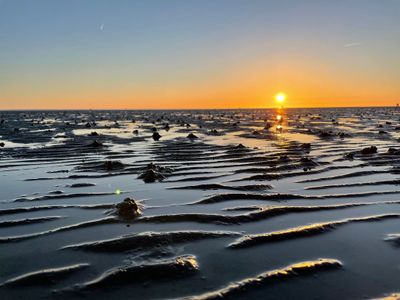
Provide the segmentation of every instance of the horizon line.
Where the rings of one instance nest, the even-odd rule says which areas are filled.
[[[125,111],[123,110],[132,111],[163,111],[161,110],[169,111],[180,110],[184,111],[197,110],[240,110],[273,109],[282,109],[279,107],[253,107],[245,108],[238,107],[234,108],[70,108],[66,109],[60,108],[28,108],[4,109],[0,109],[0,112],[19,111]],[[350,108],[394,108],[398,107],[397,103],[396,105],[386,106],[379,106],[374,105],[370,106],[323,106],[301,107],[281,107],[284,109],[327,109]]]

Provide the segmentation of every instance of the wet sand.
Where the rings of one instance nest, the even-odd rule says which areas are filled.
[[[228,110],[187,111],[66,111],[0,112],[0,214],[0,254],[2,261],[0,276],[0,299],[36,298],[41,299],[92,298],[179,299],[367,299],[394,297],[399,292],[400,198],[400,111],[396,108],[351,108],[344,109]],[[138,213],[120,214],[117,206],[128,197]],[[276,122],[276,114],[282,115],[282,122]]]

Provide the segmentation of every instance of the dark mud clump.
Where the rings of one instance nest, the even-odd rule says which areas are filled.
[[[154,170],[158,172],[165,173],[172,173],[173,169],[169,167],[160,166],[153,163],[149,163],[146,167],[147,170]]]
[[[187,138],[191,140],[196,139],[198,139],[198,136],[194,135],[196,134],[191,133],[189,134],[188,134]]]
[[[360,153],[363,155],[369,155],[377,153],[377,147],[375,146],[369,146],[371,147],[367,147],[361,150]]]
[[[157,131],[153,133],[152,136],[152,137],[154,141],[157,141],[162,137]]]
[[[307,157],[302,157],[299,162],[302,164],[303,168],[304,171],[308,171],[315,167],[319,165],[319,164],[312,160],[311,158]]]
[[[355,153],[353,152],[349,152],[351,153],[347,153],[344,155],[344,159],[351,160],[353,160],[355,156]]]
[[[394,155],[400,155],[400,150],[395,148],[389,148],[387,152],[387,154]]]
[[[117,204],[115,214],[124,219],[129,219],[127,220],[133,219],[140,215],[141,213],[140,205],[133,199],[131,198],[127,198],[122,201],[122,202]]]
[[[104,162],[104,169],[108,171],[119,170],[124,168],[125,167],[123,163],[120,161],[114,161],[111,160]]]
[[[246,149],[246,147],[242,144],[241,143],[237,145],[233,148],[236,149]]]
[[[165,179],[166,178],[163,174],[152,169],[148,169],[143,173],[138,176],[139,179],[144,179],[142,180],[146,183],[152,183],[156,181],[161,181]]]
[[[158,166],[152,163],[151,163],[149,164],[148,164],[144,172],[137,177],[140,179],[144,179],[142,180],[146,183],[152,183],[156,181],[161,181],[165,179],[172,171],[172,169],[167,167]]]
[[[88,135],[92,137],[95,136],[99,136],[99,134],[95,131],[93,132],[92,132]]]

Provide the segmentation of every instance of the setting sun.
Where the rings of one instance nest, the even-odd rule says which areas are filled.
[[[276,94],[275,98],[277,102],[282,103],[285,101],[286,97],[287,96],[283,93],[279,93],[277,94]]]

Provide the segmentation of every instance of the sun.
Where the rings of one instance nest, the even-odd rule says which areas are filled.
[[[286,97],[287,96],[283,93],[279,93],[275,95],[275,98],[277,102],[282,103],[285,101]]]

